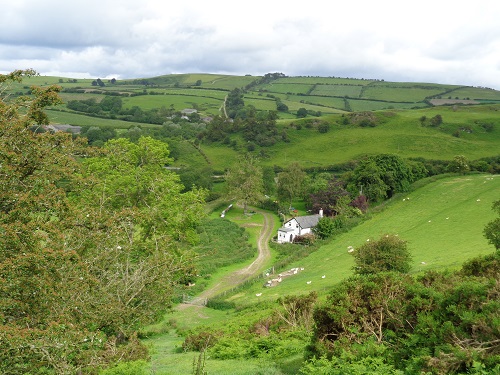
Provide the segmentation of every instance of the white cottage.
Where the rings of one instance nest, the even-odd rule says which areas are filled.
[[[277,242],[280,243],[291,243],[296,236],[301,236],[312,232],[312,229],[316,226],[318,222],[323,216],[323,210],[319,210],[319,214],[304,216],[295,217],[285,222],[282,227],[278,229]]]

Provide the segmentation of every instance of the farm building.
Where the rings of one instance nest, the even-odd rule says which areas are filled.
[[[323,216],[323,210],[320,210],[318,214],[303,216],[295,217],[285,222],[282,227],[278,229],[277,242],[280,243],[291,243],[296,236],[301,236],[312,232],[312,229],[316,226],[318,222]]]

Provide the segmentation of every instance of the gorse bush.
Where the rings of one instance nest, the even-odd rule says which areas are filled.
[[[379,272],[392,271],[404,273],[408,272],[411,267],[411,255],[407,248],[407,243],[396,235],[386,235],[381,237],[378,241],[370,240],[354,252],[355,264],[354,271],[358,274],[374,274]]]
[[[459,271],[453,273],[430,271],[415,279],[407,275],[393,272],[362,275],[353,277],[342,283],[329,294],[327,301],[317,306],[314,312],[314,332],[312,342],[308,349],[310,358],[331,358],[334,363],[346,353],[355,355],[365,351],[364,355],[356,359],[356,365],[369,359],[371,355],[367,349],[375,343],[391,349],[379,353],[381,364],[387,364],[408,374],[419,374],[423,372],[433,374],[465,373],[479,367],[492,374],[499,369],[498,362],[500,358],[500,327],[498,323],[500,307],[499,292],[500,272],[497,266],[499,256],[495,254],[470,261]],[[330,366],[323,361],[312,360],[303,371],[310,371],[316,367]]]

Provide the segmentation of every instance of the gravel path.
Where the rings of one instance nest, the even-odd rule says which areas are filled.
[[[229,290],[241,284],[261,272],[263,267],[270,256],[269,242],[273,234],[274,222],[272,215],[268,212],[257,210],[256,212],[263,215],[264,220],[257,243],[258,255],[256,259],[250,264],[244,268],[240,269],[222,277],[219,282],[208,289],[205,290],[198,296],[193,299],[193,303],[187,304],[181,304],[177,307],[180,309],[200,304],[207,299],[215,296],[227,290]],[[199,300],[199,304],[195,302]]]

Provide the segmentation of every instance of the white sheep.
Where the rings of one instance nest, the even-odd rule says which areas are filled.
[[[311,281],[310,281],[305,282],[309,285],[310,283],[311,285]]]

